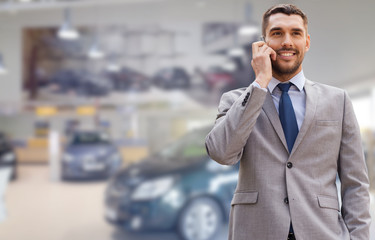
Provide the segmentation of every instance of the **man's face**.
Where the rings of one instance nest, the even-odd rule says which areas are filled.
[[[302,70],[302,63],[305,53],[309,50],[310,44],[310,37],[307,33],[307,30],[304,24],[302,17],[298,15],[288,15],[281,13],[270,15],[266,31],[265,41],[269,47],[276,51],[277,55],[276,61],[272,61],[273,74],[275,77],[288,76],[292,77]]]

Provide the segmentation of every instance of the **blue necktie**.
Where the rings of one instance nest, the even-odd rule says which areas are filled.
[[[278,87],[282,92],[279,103],[279,116],[282,126],[288,147],[289,153],[291,153],[294,143],[298,134],[298,127],[296,118],[293,106],[291,100],[289,96],[288,91],[292,84],[291,83],[288,83],[284,84],[278,84]]]
[[[291,153],[293,146],[299,131],[293,106],[289,95],[288,92],[292,84],[290,83],[287,83],[283,84],[278,84],[278,87],[282,92],[279,103],[279,116],[283,129],[285,137],[287,142],[289,153]],[[293,227],[291,222],[289,231],[290,233],[294,233]]]

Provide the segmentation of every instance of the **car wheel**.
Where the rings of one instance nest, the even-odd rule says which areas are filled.
[[[181,236],[184,240],[210,240],[214,238],[223,222],[223,215],[222,210],[218,203],[214,199],[203,197],[205,198],[198,198],[193,200],[185,207],[180,216],[179,220],[178,229]]]

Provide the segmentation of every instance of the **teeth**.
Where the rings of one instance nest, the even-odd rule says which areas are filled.
[[[292,56],[294,54],[292,53],[281,53],[282,56]]]

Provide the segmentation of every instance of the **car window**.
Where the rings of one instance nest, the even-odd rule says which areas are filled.
[[[205,157],[207,156],[206,150],[204,142],[205,142],[205,137],[209,131],[205,129],[202,129],[189,133],[171,144],[166,147],[160,151],[158,155],[160,160],[169,161],[189,161],[193,159]]]
[[[104,133],[90,132],[86,132],[84,133],[78,133],[74,134],[71,140],[71,145],[94,144],[109,144],[110,140],[108,134]]]

